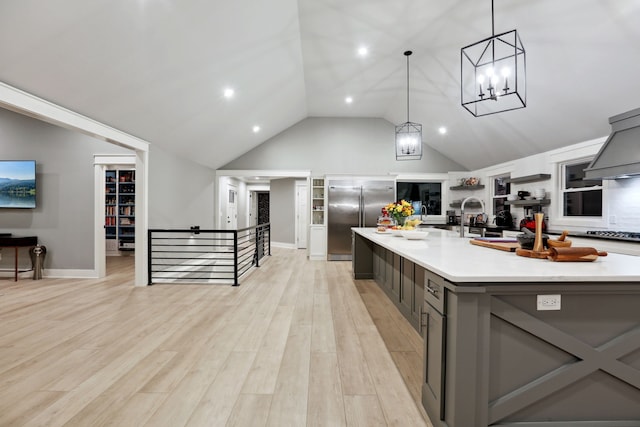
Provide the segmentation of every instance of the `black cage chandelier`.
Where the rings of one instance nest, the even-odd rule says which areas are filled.
[[[405,51],[404,54],[407,59],[407,122],[404,123],[395,127],[396,160],[420,160],[422,156],[422,125],[417,123],[409,122],[409,57],[412,53],[412,51]]]
[[[496,35],[494,23],[494,7],[491,0],[492,36],[461,49],[461,102],[463,107],[476,117],[498,113],[526,107],[526,53],[516,29]]]

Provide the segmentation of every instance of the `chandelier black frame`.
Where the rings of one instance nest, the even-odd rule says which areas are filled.
[[[422,157],[422,126],[423,125],[409,121],[409,57],[412,53],[412,51],[405,51],[404,54],[407,59],[407,122],[404,123],[395,127],[395,140],[396,160],[420,160]]]
[[[494,21],[494,4],[491,0],[492,36],[462,48],[461,53],[461,105],[473,115],[477,117],[526,107],[526,53],[516,29],[496,35]]]

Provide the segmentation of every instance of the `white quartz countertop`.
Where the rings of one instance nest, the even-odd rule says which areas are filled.
[[[400,236],[376,233],[376,228],[352,228],[354,232],[455,283],[524,282],[640,282],[640,257],[613,253],[605,257],[598,257],[594,262],[555,262],[545,259],[537,259],[518,256],[514,253],[472,245],[469,237],[459,237],[457,233],[448,230],[428,229],[428,237],[423,240],[408,240]],[[600,250],[595,241],[593,247]]]

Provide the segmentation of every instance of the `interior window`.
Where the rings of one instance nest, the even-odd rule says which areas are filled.
[[[416,209],[416,214],[420,214],[421,207],[425,206],[427,215],[442,215],[442,182],[397,182],[397,196],[398,200],[403,199],[412,203]]]
[[[584,160],[577,163],[566,163],[562,165],[562,185],[561,189],[563,204],[563,216],[583,216],[598,217],[602,216],[602,180],[584,180],[584,169],[587,168],[590,162]]]

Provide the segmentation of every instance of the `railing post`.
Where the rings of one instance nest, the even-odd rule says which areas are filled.
[[[233,230],[234,240],[234,282],[232,286],[237,286],[239,285],[238,276],[238,234],[237,230]]]
[[[270,227],[270,223],[268,226],[268,255],[271,256],[271,238]]]
[[[261,226],[258,226],[255,231],[255,251],[254,256],[255,262],[255,266],[258,267],[260,266],[259,263],[260,256],[259,251],[259,246],[261,231]]]
[[[153,285],[152,278],[152,231],[148,229],[147,238],[147,261],[148,285]]]

